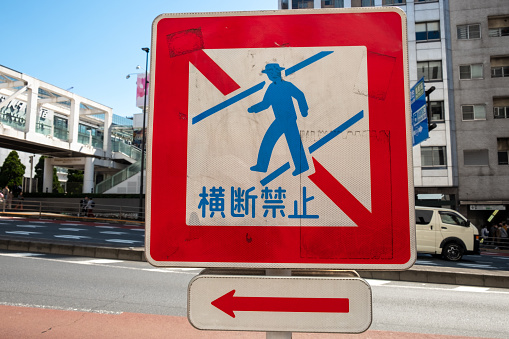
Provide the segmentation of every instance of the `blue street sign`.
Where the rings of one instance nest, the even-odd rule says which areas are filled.
[[[425,93],[424,76],[411,88],[410,94],[411,100],[412,122],[412,126],[413,146],[414,146],[429,138],[428,123],[426,107],[426,98]]]

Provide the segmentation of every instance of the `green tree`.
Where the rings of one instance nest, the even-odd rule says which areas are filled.
[[[52,191],[55,193],[64,193],[64,190],[62,186],[59,181],[57,173],[57,170],[54,166],[53,169],[53,178]]]
[[[6,185],[12,188],[16,188],[22,185],[24,175],[26,166],[22,164],[16,151],[11,151],[5,160],[3,164],[0,169],[0,187],[4,187]]]
[[[84,173],[82,170],[78,170],[70,169],[68,170],[67,181],[67,193],[72,194],[81,194],[83,185]]]

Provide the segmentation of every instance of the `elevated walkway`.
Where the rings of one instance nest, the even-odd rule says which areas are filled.
[[[93,193],[97,174],[107,179],[119,171],[141,160],[141,150],[127,143],[132,139],[132,122],[122,117],[113,115],[112,109],[108,107],[42,81],[0,65],[0,147],[25,152],[48,156],[45,163],[43,191],[52,192],[52,172],[54,166],[85,170],[83,193]]]

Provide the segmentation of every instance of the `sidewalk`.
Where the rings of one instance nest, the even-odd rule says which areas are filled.
[[[230,338],[261,339],[266,338],[265,332],[213,331],[201,331],[192,327],[185,317],[168,316],[132,313],[110,314],[103,314],[87,312],[46,309],[0,305],[0,319],[4,320],[2,324],[2,337],[14,339],[39,337],[50,338],[120,338],[124,339],[153,338],[168,338],[191,339],[204,338],[213,339],[218,338],[226,339]],[[469,337],[382,331],[369,330],[363,333],[355,335],[355,339],[391,339],[397,337],[420,339],[465,339]],[[305,339],[352,338],[353,334],[307,333],[292,333],[292,339]]]

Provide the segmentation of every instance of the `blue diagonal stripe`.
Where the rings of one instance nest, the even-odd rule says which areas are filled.
[[[319,60],[332,53],[334,52],[332,51],[323,51],[318,53],[313,56],[308,58],[301,62],[285,70],[285,76],[288,76],[309,65]]]
[[[263,187],[279,176],[289,169],[290,169],[290,166],[289,162],[287,162],[279,168],[277,169],[273,172],[260,181]]]
[[[325,144],[330,141],[337,136],[353,125],[364,117],[364,111],[362,110],[351,118],[349,119],[345,122],[316,142],[309,147],[309,152],[312,153]]]
[[[192,119],[192,124],[196,124],[196,123],[217,112],[237,102],[258,91],[262,89],[265,85],[265,81],[264,81],[242,92],[207,110],[199,114]]]

